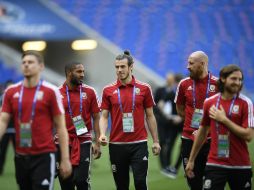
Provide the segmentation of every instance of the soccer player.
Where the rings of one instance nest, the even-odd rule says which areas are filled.
[[[148,153],[147,142],[147,132],[145,126],[145,116],[153,141],[152,150],[154,155],[158,155],[160,152],[160,147],[157,134],[157,129],[156,120],[153,111],[154,102],[151,89],[149,85],[139,81],[132,75],[133,65],[134,61],[129,51],[125,51],[124,54],[117,55],[115,62],[115,66],[117,77],[117,81],[107,86],[103,89],[102,102],[101,106],[102,112],[100,123],[100,129],[101,133],[99,139],[103,146],[107,144],[106,132],[108,125],[108,118],[110,113],[112,123],[109,143],[109,151],[112,170],[117,190],[129,190],[129,169],[132,168],[134,179],[135,188],[138,190],[147,190]]]
[[[64,111],[59,90],[53,85],[41,79],[40,74],[44,67],[43,57],[36,51],[25,51],[22,56],[22,63],[21,68],[24,76],[24,80],[8,87],[4,95],[2,109],[0,116],[0,140],[3,135],[11,117],[11,115],[14,122],[16,133],[15,167],[16,175],[16,179],[19,186],[20,190],[49,190],[53,189],[53,185],[55,172],[55,153],[56,149],[53,136],[53,127],[55,126],[56,130],[59,135],[59,141],[61,153],[60,172],[63,178],[68,177],[71,173],[71,166],[68,151],[68,136],[64,119]]]
[[[200,121],[202,117],[203,111],[203,104],[205,99],[217,93],[216,84],[217,78],[212,75],[208,70],[208,56],[202,51],[197,51],[192,53],[191,53],[188,59],[188,64],[187,68],[190,72],[190,76],[180,81],[176,93],[175,100],[177,111],[180,116],[184,118],[184,125],[182,135],[182,146],[181,151],[183,162],[184,169],[187,163],[196,133],[200,125]],[[204,171],[210,146],[210,141],[208,136],[208,140],[204,144],[200,152],[197,157],[195,166],[194,170],[196,174],[194,178],[187,177],[187,181],[190,189],[195,190],[202,190]]]
[[[232,190],[252,190],[252,180],[251,182],[252,174],[251,164],[247,144],[246,142],[250,142],[254,135],[254,125],[253,104],[251,100],[240,92],[243,85],[243,74],[241,69],[235,65],[229,65],[222,68],[220,72],[220,78],[218,82],[219,93],[205,101],[204,106],[204,113],[202,121],[192,149],[186,169],[186,174],[191,178],[195,176],[195,172],[193,169],[195,164],[194,161],[209,131],[211,132],[211,146],[206,166],[205,175],[204,189],[215,190],[223,190],[227,181]]]
[[[66,81],[64,83],[60,88],[60,92],[62,96],[63,103],[65,111],[65,118],[69,136],[70,154],[73,171],[72,176],[66,179],[62,179],[59,175],[59,179],[62,190],[71,190],[77,188],[77,190],[87,190],[91,188],[90,181],[90,171],[92,158],[91,155],[93,154],[96,159],[100,157],[101,153],[100,148],[100,144],[98,140],[99,136],[99,120],[100,116],[99,114],[100,110],[96,91],[91,87],[83,83],[84,75],[85,71],[84,67],[81,63],[77,62],[73,62],[66,65],[65,68]],[[95,143],[92,147],[92,142],[93,128],[95,133]]]

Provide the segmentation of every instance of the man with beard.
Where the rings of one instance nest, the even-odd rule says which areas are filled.
[[[218,82],[219,93],[205,101],[204,106],[204,115],[194,143],[186,169],[186,173],[191,179],[195,174],[195,170],[193,173],[194,161],[202,145],[206,138],[209,131],[211,132],[211,146],[206,167],[204,189],[215,190],[223,190],[227,181],[232,190],[251,190],[252,185],[251,182],[252,174],[251,163],[248,150],[247,142],[251,141],[254,135],[254,126],[253,103],[248,97],[240,93],[243,83],[243,74],[240,68],[235,65],[228,65],[221,69],[220,74],[220,78]]]
[[[203,112],[203,104],[205,99],[216,94],[217,90],[216,85],[217,78],[213,76],[208,70],[208,56],[204,52],[200,51],[196,51],[191,54],[188,59],[188,64],[187,68],[190,73],[190,77],[181,80],[177,88],[175,99],[176,106],[178,114],[184,119],[184,125],[182,135],[182,146],[181,151],[183,162],[184,169],[187,163],[196,133],[199,127]],[[195,173],[195,177],[191,178],[187,177],[187,181],[190,189],[195,190],[201,190],[203,182],[204,171],[208,153],[210,146],[210,137],[208,137],[197,157],[196,164],[194,169]]]
[[[59,136],[59,141],[61,156],[60,169],[60,173],[63,178],[68,177],[71,173],[71,164],[69,159],[68,136],[65,125],[63,105],[62,105],[60,92],[55,86],[42,79],[40,74],[44,67],[44,60],[40,53],[36,51],[25,51],[22,56],[22,63],[21,68],[24,76],[24,80],[10,86],[6,89],[3,100],[3,104],[0,116],[0,140],[3,135],[8,123],[12,117],[14,124],[16,133],[15,164],[15,176],[20,190],[52,190],[54,185],[55,163],[55,154],[56,148],[54,143],[53,132],[54,126]]]
[[[146,114],[146,119],[153,141],[152,150],[154,155],[158,155],[160,152],[160,147],[157,134],[157,126],[155,117],[153,113],[154,99],[153,101],[152,91],[149,85],[139,81],[132,75],[133,65],[134,62],[129,51],[125,51],[124,53],[117,56],[114,64],[117,76],[117,81],[107,86],[103,89],[102,102],[101,106],[102,112],[100,123],[100,130],[101,134],[99,139],[103,146],[107,144],[106,132],[108,125],[108,118],[110,113],[112,122],[109,145],[109,151],[112,170],[117,190],[129,190],[129,169],[132,168],[134,179],[135,189],[140,190],[147,190],[148,153],[147,142],[147,131],[146,131],[144,119]]]
[[[63,103],[65,111],[65,116],[66,124],[69,136],[70,153],[71,161],[73,168],[73,172],[71,177],[66,179],[62,179],[60,175],[59,179],[62,190],[74,190],[76,185],[77,190],[86,190],[90,189],[90,181],[91,155],[91,151],[95,159],[99,158],[101,154],[100,147],[100,143],[98,142],[99,132],[99,105],[97,96],[95,90],[91,87],[87,85],[83,84],[84,74],[85,70],[82,64],[77,62],[73,62],[65,66],[66,81],[60,88],[60,92],[62,96]],[[95,143],[96,144],[92,145],[92,131],[94,129],[95,139]],[[58,143],[57,138],[56,134],[56,143]],[[93,121],[90,121],[92,117]]]

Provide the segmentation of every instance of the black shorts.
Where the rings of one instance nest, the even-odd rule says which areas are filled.
[[[142,143],[126,144],[109,144],[109,151],[112,170],[117,190],[128,190],[129,188],[129,173],[130,169],[132,169],[134,181],[135,189],[143,190],[147,190],[147,181],[148,159],[148,153],[147,142],[140,142]]]
[[[224,168],[213,166],[206,166],[205,173],[204,190],[224,190],[227,181],[229,185],[231,190],[251,190],[252,186],[252,180],[251,182],[252,174],[252,170],[250,169],[234,169]]]
[[[72,166],[72,174],[69,178],[65,179],[62,179],[60,175],[59,178],[60,185],[62,190],[68,190],[75,189],[76,186],[77,190],[83,189],[81,190],[87,190],[91,188],[90,181],[90,170],[92,161],[91,152],[92,154],[91,149],[92,143],[90,142],[86,142],[88,143],[84,143],[80,144],[80,160],[78,165],[74,166]],[[58,147],[58,152],[57,157],[58,165],[60,161],[60,154],[59,145]],[[70,150],[71,152],[71,148],[70,146]]]
[[[46,154],[32,155],[22,155],[16,154],[15,157],[15,165],[16,179],[18,184],[20,188],[20,190],[52,190],[53,188],[54,181],[55,167],[55,153],[44,153]]]
[[[208,155],[210,147],[210,141],[206,143],[205,143],[200,150],[195,160],[194,172],[195,176],[194,178],[188,178],[187,176],[187,181],[189,186],[191,190],[202,190],[203,184],[203,179]],[[186,139],[182,138],[182,146],[181,151],[183,162],[183,166],[185,170],[188,161],[193,144],[193,141],[189,139]]]

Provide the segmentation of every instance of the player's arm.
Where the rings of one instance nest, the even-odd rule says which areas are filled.
[[[99,123],[100,134],[99,141],[103,146],[107,145],[107,139],[106,132],[108,127],[108,123],[109,111],[104,109],[103,109],[101,113],[101,115]]]
[[[207,136],[209,132],[209,126],[200,126],[200,128],[199,128],[193,144],[190,155],[185,171],[186,171],[186,175],[191,178],[195,177],[194,176],[193,170],[194,168],[194,163],[197,156],[200,150],[203,145],[203,144],[206,140]]]
[[[3,135],[4,135],[5,132],[7,127],[10,120],[11,115],[9,113],[5,112],[1,112],[0,115],[0,140],[1,140]]]
[[[146,115],[146,119],[148,126],[148,128],[152,137],[153,141],[152,150],[154,155],[158,155],[160,152],[161,148],[159,144],[157,128],[157,125],[155,117],[153,111],[153,107],[150,107],[145,109]]]
[[[97,113],[93,113],[92,117],[93,119],[93,126],[95,137],[95,144],[93,146],[93,154],[95,159],[96,159],[100,158],[101,154],[100,145],[99,139],[100,135],[99,122],[100,118],[100,114],[99,112]]]
[[[54,125],[55,123],[57,133],[59,137],[59,141],[61,156],[60,169],[60,173],[63,178],[65,178],[71,175],[71,170],[72,172],[71,165],[69,155],[69,144],[68,133],[66,127],[65,121],[64,114],[59,114],[55,116],[54,117]]]

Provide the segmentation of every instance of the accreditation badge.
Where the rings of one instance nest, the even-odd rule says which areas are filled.
[[[223,135],[219,134],[218,137],[218,157],[221,158],[228,158],[229,156],[229,135],[227,134]]]
[[[20,147],[32,147],[32,135],[31,128],[31,124],[30,122],[28,123],[20,123]]]
[[[79,115],[77,116],[72,118],[73,123],[76,130],[76,133],[78,136],[84,134],[88,132],[88,130],[83,119],[81,115]]]
[[[127,133],[134,132],[134,123],[133,114],[131,113],[123,113],[122,121],[123,125],[123,132]]]
[[[198,129],[200,125],[201,120],[203,115],[203,110],[201,109],[195,109],[192,117],[191,126],[193,128]]]

